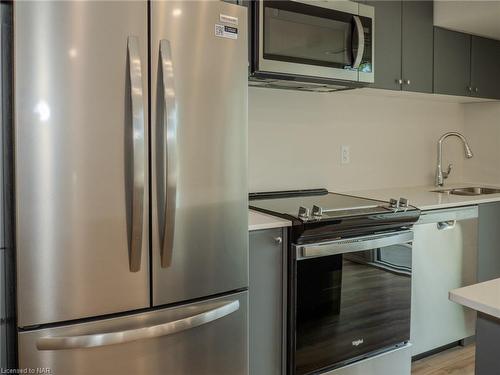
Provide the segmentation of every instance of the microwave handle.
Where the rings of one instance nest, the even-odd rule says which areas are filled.
[[[364,31],[363,26],[361,20],[359,16],[353,16],[355,29],[357,33],[358,37],[358,44],[357,53],[352,68],[357,69],[358,69],[361,63],[362,58],[364,54],[365,43],[364,36]]]

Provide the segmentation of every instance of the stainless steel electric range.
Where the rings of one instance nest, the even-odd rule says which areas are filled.
[[[412,227],[419,217],[420,211],[403,198],[386,202],[333,193],[322,189],[250,194],[250,208],[291,220],[293,224],[289,230],[288,239],[287,327],[287,374],[309,374],[329,371],[406,345],[410,337],[411,279],[411,249],[413,238]]]

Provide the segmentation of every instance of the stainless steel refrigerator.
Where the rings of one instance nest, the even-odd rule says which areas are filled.
[[[247,299],[248,273],[247,172],[247,21],[246,8],[218,1],[36,1],[14,2],[14,92],[18,343],[20,368],[49,368],[52,374],[242,374],[247,372]]]

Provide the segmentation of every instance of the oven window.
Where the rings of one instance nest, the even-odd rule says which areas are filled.
[[[409,341],[410,331],[411,283],[411,245],[395,245],[382,248],[345,254],[297,261],[296,296],[296,328],[295,369],[297,374],[308,374],[321,369],[333,368],[374,353]]]
[[[342,68],[350,68],[353,63],[353,51],[352,44],[358,42],[353,39],[353,32],[352,15],[327,9],[284,1],[264,2],[264,29],[263,38],[265,59],[333,67]]]

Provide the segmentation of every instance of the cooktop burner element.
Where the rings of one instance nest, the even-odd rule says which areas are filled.
[[[288,219],[293,222],[293,232],[296,238],[302,237],[303,234],[311,235],[311,232],[320,237],[332,235],[335,231],[335,235],[339,235],[338,231],[357,232],[355,233],[375,231],[387,227],[391,229],[398,226],[411,225],[419,218],[420,210],[410,205],[406,198],[392,199],[388,202],[329,192],[325,189],[313,189],[311,190],[302,190],[256,193],[250,194],[249,208]]]

